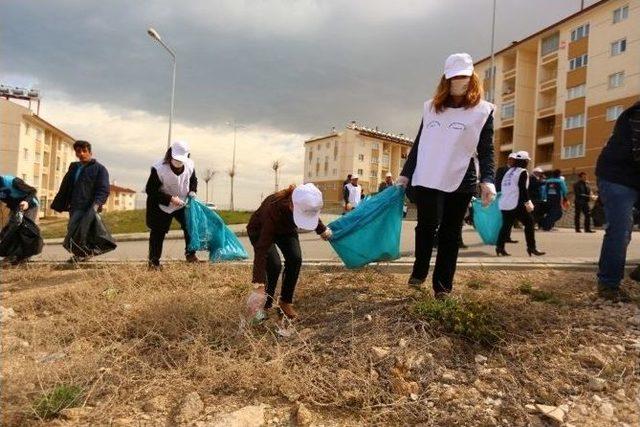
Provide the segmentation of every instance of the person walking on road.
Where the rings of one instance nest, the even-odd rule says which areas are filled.
[[[188,197],[195,197],[197,192],[197,180],[194,161],[190,158],[190,152],[188,144],[182,141],[176,141],[171,144],[164,157],[153,165],[145,189],[147,197],[146,225],[150,230],[148,264],[150,269],[159,269],[164,240],[174,218],[178,221],[183,231],[185,246],[185,257],[187,262],[192,263],[199,262],[196,253],[188,249],[190,238],[186,226],[185,208]]]
[[[91,144],[86,141],[78,140],[72,145],[79,162],[72,162],[60,185],[59,189],[51,205],[52,209],[58,212],[69,212],[69,221],[67,231],[67,238],[70,238],[70,233],[74,230],[74,226],[81,220],[91,208],[100,213],[103,205],[107,202],[110,192],[109,175],[107,169],[93,157]],[[67,261],[71,263],[86,261],[90,256],[74,256]]]
[[[534,210],[534,206],[529,194],[529,175],[526,169],[530,159],[529,154],[525,151],[521,151],[516,154],[513,166],[507,171],[502,182],[502,190],[499,204],[503,217],[503,222],[496,248],[496,252],[497,256],[510,256],[505,249],[506,238],[516,218],[523,224],[524,228],[527,246],[527,253],[530,255],[540,256],[546,254],[537,250],[535,239],[535,229],[532,215],[531,214]]]
[[[445,63],[444,71],[434,97],[424,103],[423,118],[419,131],[397,183],[407,188],[408,193],[415,201],[418,213],[415,242],[415,260],[408,284],[413,287],[421,287],[427,277],[434,244],[435,231],[438,227],[438,250],[432,281],[436,298],[446,298],[452,289],[459,249],[459,239],[464,217],[470,201],[478,183],[476,160],[479,165],[482,203],[488,205],[496,195],[494,183],[493,112],[496,107],[482,99],[482,88],[480,80],[474,72],[473,60],[469,54],[460,53],[449,56]],[[438,210],[441,205],[443,212],[442,220],[438,226]]]
[[[543,199],[546,199],[547,207],[547,212],[541,223],[543,231],[551,231],[554,227],[556,222],[562,218],[564,206],[568,203],[567,198],[568,191],[564,179],[561,178],[561,170],[557,169],[552,172],[552,177],[547,179],[543,188]]]
[[[351,178],[351,182],[344,186],[343,197],[345,204],[345,212],[348,212],[356,208],[360,203],[364,195],[362,188],[358,183],[359,179],[359,175],[353,174]]]
[[[578,174],[579,180],[573,185],[573,189],[575,198],[574,202],[575,206],[575,215],[574,219],[575,229],[576,233],[581,233],[580,220],[581,213],[584,217],[584,228],[586,233],[595,233],[591,228],[591,218],[589,202],[592,198],[592,193],[587,181],[587,175],[585,171]]]
[[[281,251],[284,257],[284,271],[282,281],[282,287],[278,305],[283,315],[290,319],[296,318],[297,314],[293,306],[293,298],[302,262],[302,254],[297,229],[313,230],[325,240],[331,239],[332,231],[325,226],[319,218],[323,204],[322,193],[312,183],[297,186],[291,186],[267,197],[252,215],[247,226],[248,236],[254,248],[253,277],[254,290],[266,294],[265,310],[269,310],[273,304],[278,280],[282,269],[281,261],[277,248]],[[264,319],[267,315],[266,311],[260,315]]]
[[[640,102],[636,102],[633,106],[623,111],[616,121],[613,132],[597,161],[596,172],[599,196],[604,205],[606,225],[604,238],[602,244],[598,272],[598,292],[601,297],[614,300],[628,300],[629,296],[619,288],[624,275],[627,248],[631,240],[633,225],[633,208],[640,200]],[[640,266],[637,266],[629,277],[634,280],[640,282]]]

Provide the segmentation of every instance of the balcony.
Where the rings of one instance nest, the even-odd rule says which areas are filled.
[[[509,152],[513,151],[513,142],[511,141],[507,141],[509,142],[502,143],[500,144],[499,149],[500,152]]]
[[[548,135],[543,135],[537,138],[537,145],[544,145],[553,144],[554,140],[554,135],[552,134],[546,134]]]
[[[558,55],[557,50],[547,54],[541,58],[541,64],[543,65],[547,65],[557,61],[558,59]]]
[[[516,73],[516,70],[515,65],[511,68],[503,70],[503,79],[506,80],[510,79],[515,77]]]
[[[545,80],[541,80],[540,84],[539,85],[539,91],[541,92],[545,92],[557,89],[557,79],[556,75],[551,77],[547,77]]]
[[[371,158],[371,164],[376,165],[380,162],[379,161],[378,158]]]

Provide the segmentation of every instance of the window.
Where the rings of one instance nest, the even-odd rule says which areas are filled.
[[[311,163],[313,156],[313,148],[311,147],[309,147],[309,160]]]
[[[333,171],[333,176],[337,176],[337,169],[334,168]]]
[[[622,39],[611,43],[611,56],[615,56],[620,54],[626,51],[626,39]]]
[[[61,165],[60,157],[56,157],[56,171],[60,171]]]
[[[581,157],[585,156],[584,155],[584,144],[576,144],[578,145],[565,146],[563,149],[563,156],[561,156],[565,159]]]
[[[320,162],[318,158],[318,162],[317,160],[316,164],[315,173],[317,177],[319,174],[320,166]]]
[[[583,55],[570,59],[570,63],[569,66],[570,70],[573,70],[582,67],[587,66],[588,60],[588,56],[587,54],[583,54]]]
[[[358,156],[358,160],[360,161],[364,161],[364,156],[363,154],[359,154]]]
[[[492,67],[490,67],[484,71],[484,79],[487,80],[492,78],[495,74],[496,67],[494,66]]]
[[[515,106],[513,102],[509,103],[502,106],[501,111],[501,117],[503,120],[508,119],[514,118]]]
[[[613,23],[615,24],[627,19],[628,18],[629,8],[627,4],[626,6],[613,10]]]
[[[589,25],[588,23],[578,27],[571,32],[571,41],[574,42],[588,36],[589,34]]]
[[[377,177],[377,171],[372,170],[370,173],[370,177],[376,179]]]
[[[42,136],[43,133],[41,129],[37,129],[36,132],[36,138],[37,140],[41,140]]]
[[[371,146],[372,150],[379,150],[379,145],[376,141],[375,143],[372,143]]]
[[[330,142],[327,142],[326,144],[326,148],[329,149],[330,147]]]
[[[338,154],[338,145],[337,141],[334,141],[334,160],[337,160]]]
[[[324,168],[324,172],[325,176],[328,175],[329,165],[329,157],[327,156],[325,157]]]
[[[560,40],[559,33],[555,33],[555,34],[545,38],[542,40],[541,49],[541,56],[545,56],[559,49],[559,44]]]
[[[361,176],[363,175],[363,169],[358,169],[357,174]]]
[[[580,84],[582,85],[575,86],[567,89],[567,99],[570,100],[578,98],[583,97],[586,95],[586,85],[584,84]]]
[[[25,125],[25,135],[29,135],[30,133],[30,125],[31,124],[27,123]]]
[[[25,161],[28,161],[29,159],[29,150],[25,148],[24,150],[23,148],[23,157]]]
[[[26,174],[22,174],[22,180],[26,182],[27,182],[27,176]]]
[[[624,82],[624,72],[619,72],[613,74],[609,76],[608,81],[609,89],[617,88],[618,87],[622,86]]]
[[[578,128],[584,127],[585,123],[585,118],[584,114],[577,114],[579,115],[570,116],[565,118],[565,130],[573,129]]]
[[[485,93],[485,97],[486,101],[490,102],[494,102],[494,97],[493,92],[494,94],[493,90],[486,90]]]
[[[607,108],[606,113],[606,120],[609,121],[615,121],[623,111],[623,109],[624,109],[622,105],[618,105]]]
[[[34,175],[33,179],[33,183],[35,187],[38,187],[40,184],[39,176],[35,175]]]
[[[41,161],[41,154],[39,153],[35,153],[35,163],[40,163]]]

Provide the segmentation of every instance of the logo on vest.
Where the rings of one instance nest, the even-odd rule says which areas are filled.
[[[428,129],[432,128],[441,127],[441,123],[439,121],[435,120],[434,120],[430,122],[429,122],[426,127]]]
[[[448,127],[449,129],[460,130],[465,130],[466,128],[465,124],[464,124],[460,122],[451,122]]]

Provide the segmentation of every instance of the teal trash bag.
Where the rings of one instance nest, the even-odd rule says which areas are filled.
[[[404,198],[404,188],[395,186],[370,197],[365,198],[356,208],[328,225],[333,233],[330,243],[347,268],[358,268],[372,262],[393,260],[400,257],[400,240],[402,225]]]
[[[243,246],[233,231],[229,229],[219,215],[194,198],[190,197],[185,208],[186,223],[186,227],[190,237],[188,248],[192,251],[209,251],[209,258],[211,262],[239,260],[248,258],[248,254]]]
[[[475,229],[479,234],[484,244],[489,245],[495,245],[497,242],[501,227],[503,222],[502,213],[499,207],[499,200],[502,194],[498,193],[494,201],[486,207],[482,206],[481,199],[476,199],[472,202],[473,210],[473,220]]]

